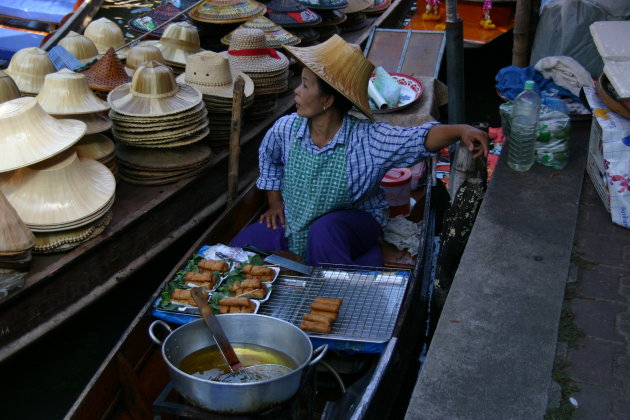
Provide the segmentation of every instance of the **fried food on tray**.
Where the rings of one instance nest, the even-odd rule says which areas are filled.
[[[329,312],[312,310],[311,309],[310,314],[314,315],[323,316],[328,318],[332,321],[331,322],[337,319],[338,315],[338,313],[334,312]]]
[[[251,299],[243,297],[229,297],[219,300],[219,314],[234,313],[255,313],[256,305]]]
[[[330,304],[335,305],[336,305],[339,309],[343,301],[343,299],[337,298],[338,299],[331,298],[321,297],[317,296],[314,302],[317,302]]]
[[[171,302],[177,303],[184,304],[197,307],[197,305],[193,298],[191,294],[191,289],[174,289],[171,296]],[[204,291],[202,291],[203,296],[207,300],[209,295]]]
[[[260,289],[264,287],[262,283],[262,280],[258,279],[246,279],[240,283],[240,287],[243,288]]]
[[[315,322],[306,320],[300,324],[300,329],[306,331],[324,333],[330,333],[332,330],[331,325],[319,322]]]
[[[197,272],[187,272],[185,276],[185,280],[188,282],[209,282],[214,280],[214,278],[211,272],[195,273]]]
[[[204,259],[199,262],[197,266],[201,270],[206,271],[219,272],[223,273],[229,271],[229,266],[227,262],[223,261],[219,261]]]
[[[221,305],[228,306],[239,306],[248,307],[250,304],[250,299],[243,297],[225,297],[219,301],[220,306]]]
[[[325,303],[314,301],[310,306],[312,310],[319,311],[338,313],[339,311],[339,306],[329,303]]]
[[[310,313],[304,314],[304,320],[328,324],[332,323],[333,319],[328,316],[325,315],[315,314],[311,312]]]
[[[245,275],[258,276],[262,277],[265,276],[269,277],[269,280],[271,280],[275,274],[274,270],[268,267],[249,264],[245,264],[241,269]]]

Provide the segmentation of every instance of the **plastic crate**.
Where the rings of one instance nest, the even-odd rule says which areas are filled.
[[[601,138],[602,134],[602,130],[596,118],[593,118],[590,135],[589,144],[589,150],[587,160],[587,165],[586,170],[607,211],[610,213],[610,195],[609,191],[606,171],[603,162],[604,162],[602,152],[602,142]]]

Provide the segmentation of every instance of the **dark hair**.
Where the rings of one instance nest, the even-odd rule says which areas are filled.
[[[321,78],[319,76],[317,77],[318,85],[320,90],[323,95],[332,95],[334,98],[333,107],[337,109],[342,115],[346,114],[353,106],[352,102],[332,87]]]

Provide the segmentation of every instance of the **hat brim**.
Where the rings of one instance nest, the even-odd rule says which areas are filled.
[[[288,69],[289,64],[289,60],[282,52],[278,51],[277,52],[281,59],[277,59],[270,56],[239,56],[231,55],[226,50],[220,53],[224,54],[230,62],[230,65],[244,72],[275,72]]]
[[[242,77],[245,83],[244,88],[244,96],[247,98],[254,94],[254,83],[250,77],[241,70],[231,67],[230,69],[232,77],[232,83],[224,86],[209,86],[186,81],[186,73],[183,73],[176,78],[177,82],[195,87],[198,90],[204,95],[221,97],[224,98],[233,98],[234,86],[234,82],[238,76]]]
[[[108,101],[112,109],[117,113],[125,115],[143,117],[150,117],[173,114],[188,110],[196,106],[202,102],[202,94],[196,88],[183,84],[178,84],[178,90],[173,96],[162,98],[152,98],[135,96],[131,91],[131,83],[127,83],[116,88],[108,94]]]

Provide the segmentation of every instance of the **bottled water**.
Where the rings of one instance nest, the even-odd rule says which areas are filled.
[[[538,132],[538,123],[541,99],[534,89],[535,83],[531,81],[526,81],[524,90],[518,95],[514,101],[509,139],[508,160],[508,165],[513,169],[519,171],[526,171],[530,169],[534,162],[534,157],[535,143]]]

